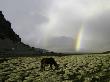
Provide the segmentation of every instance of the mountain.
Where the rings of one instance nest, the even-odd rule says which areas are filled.
[[[19,35],[16,34],[11,27],[11,23],[7,20],[5,18],[1,10],[0,13],[0,55],[5,55],[3,54],[7,55],[5,54],[12,55],[25,55],[32,54],[30,55],[35,54],[40,54],[48,52],[46,51],[48,50],[38,48],[30,47],[30,46],[25,44],[22,42],[21,41],[21,37],[20,39]]]
[[[3,13],[2,15],[2,11],[0,11],[0,37],[2,40],[7,38],[13,41],[14,42],[21,42],[21,37],[20,39],[19,35],[16,34],[11,27],[11,23],[7,20],[5,19]]]

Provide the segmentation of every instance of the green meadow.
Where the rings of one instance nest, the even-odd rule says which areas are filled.
[[[110,82],[110,54],[92,54],[90,55],[79,55],[63,56],[45,56],[27,57],[10,57],[5,59],[5,60],[2,58],[0,58],[1,62],[0,63],[0,82]],[[50,58],[48,57],[53,57],[55,60],[59,65],[59,69],[57,70],[50,70],[48,65],[47,67],[46,65],[46,70],[44,71],[40,71],[40,62],[42,58]],[[54,69],[54,66],[53,67]]]

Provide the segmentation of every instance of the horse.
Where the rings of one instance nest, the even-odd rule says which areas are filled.
[[[58,65],[54,59],[55,58],[43,58],[41,61],[41,71],[45,71],[45,66],[49,65],[51,70],[53,69],[53,64],[56,70],[58,69]]]

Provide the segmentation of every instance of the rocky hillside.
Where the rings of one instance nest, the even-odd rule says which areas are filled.
[[[2,15],[2,11],[0,11],[0,37],[3,41],[3,39],[7,39],[7,38],[14,42],[21,42],[21,38],[15,33],[11,27],[11,23],[7,20],[5,19],[3,13]]]
[[[20,39],[19,35],[16,34],[11,27],[11,23],[7,20],[5,18],[1,10],[0,12],[0,53],[3,54],[41,54],[41,51],[43,51],[43,49],[36,49],[32,47],[30,47],[30,46],[25,44],[22,42],[21,41],[21,37]]]

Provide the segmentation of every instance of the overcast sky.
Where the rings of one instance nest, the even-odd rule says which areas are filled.
[[[77,36],[80,30],[81,26],[83,26],[83,29],[82,38],[80,42],[80,50],[91,51],[99,51],[110,50],[110,0],[0,0],[0,10],[2,10],[7,20],[8,20],[12,23],[12,27],[15,32],[22,38],[22,42],[23,42],[32,46],[37,47],[44,48],[50,50],[61,52],[73,52],[76,50]]]

